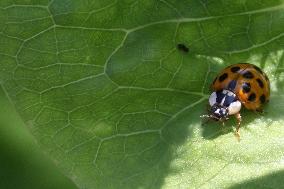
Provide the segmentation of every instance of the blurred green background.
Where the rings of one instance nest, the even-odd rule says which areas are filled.
[[[1,153],[0,158],[0,188],[3,189],[65,189],[77,189],[77,187],[66,177],[60,172],[50,159],[47,158],[39,148],[32,136],[13,108],[1,87],[0,90],[0,149]]]

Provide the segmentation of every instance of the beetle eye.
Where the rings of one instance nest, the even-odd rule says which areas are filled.
[[[228,110],[224,109],[222,109],[222,114],[220,114],[224,117],[228,115]]]
[[[214,112],[219,108],[216,106],[212,106],[211,111]]]

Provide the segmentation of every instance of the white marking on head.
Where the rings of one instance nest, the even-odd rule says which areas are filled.
[[[222,100],[220,105],[223,106],[224,103],[226,99],[226,96],[224,96],[224,98]]]
[[[220,110],[221,109],[217,109],[214,113],[219,114]]]
[[[241,102],[240,101],[236,101],[232,103],[231,103],[228,108],[229,112],[229,115],[231,115],[235,114],[239,112],[241,108]]]
[[[212,106],[216,103],[217,96],[216,92],[214,92],[210,95],[209,99],[209,103],[211,107]]]
[[[234,96],[234,93],[230,91],[228,91],[227,95],[230,96]]]
[[[236,96],[233,92],[225,89],[223,90],[223,94],[225,94],[229,96]]]

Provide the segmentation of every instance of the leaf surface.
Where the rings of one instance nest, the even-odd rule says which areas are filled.
[[[282,2],[274,0],[227,1],[145,0],[139,1],[125,0],[121,1],[115,0],[80,1],[72,0],[5,0],[0,2],[0,80],[7,95],[38,142],[59,167],[81,188],[213,188],[236,187],[241,183],[251,183],[261,177],[283,170],[283,150],[284,72],[284,6]],[[218,72],[226,66],[237,62],[249,62],[259,66],[268,74],[271,82],[271,98],[263,115],[243,110],[243,125],[241,129],[241,141],[237,143],[233,129],[236,124],[234,118],[227,122],[225,128],[212,122],[202,125],[199,116],[206,112],[210,84]],[[273,180],[267,179],[258,185],[250,185],[255,188],[269,186],[277,188]],[[189,49],[188,54],[176,48],[179,43],[186,45]]]

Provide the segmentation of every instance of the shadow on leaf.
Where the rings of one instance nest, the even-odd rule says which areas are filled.
[[[270,189],[276,188],[274,189],[280,188],[284,185],[284,181],[283,179],[284,175],[284,171],[279,171],[253,179],[236,184],[228,188],[231,189],[252,189],[256,188],[267,189],[265,188]]]

